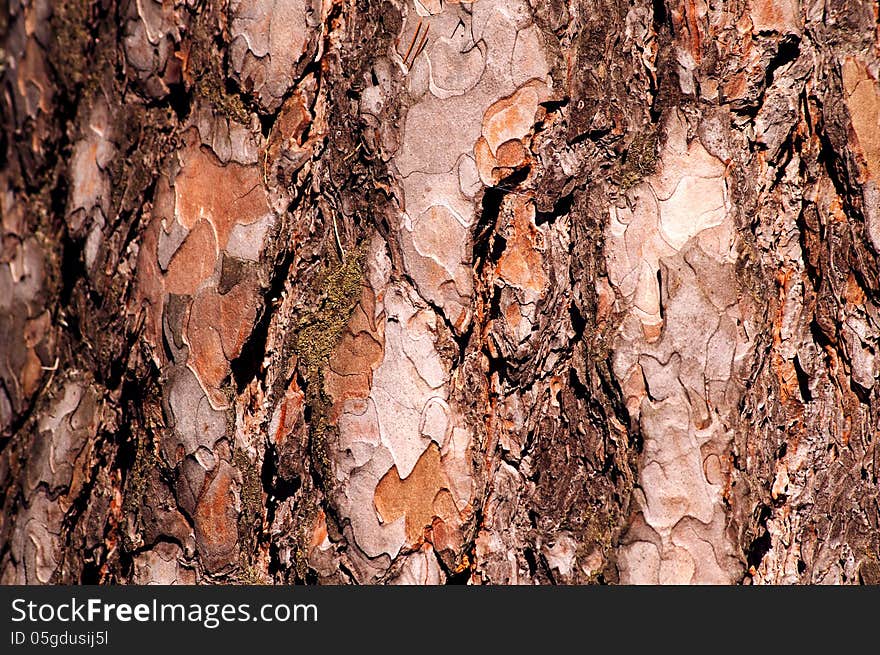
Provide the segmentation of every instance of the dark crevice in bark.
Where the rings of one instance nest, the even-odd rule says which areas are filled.
[[[653,11],[653,23],[655,31],[658,33],[666,27],[667,23],[667,12],[665,2],[664,0],[652,0],[651,3]]]
[[[574,201],[574,189],[568,193],[558,198],[555,202],[552,211],[546,212],[536,211],[535,224],[538,226],[548,223],[552,223],[559,218],[568,215],[572,208]]]
[[[673,52],[675,47],[672,41],[675,35],[673,25],[669,17],[665,0],[651,0],[653,28],[658,42],[658,51],[655,74],[650,78],[650,105],[648,109],[648,114],[652,124],[658,124],[665,108],[672,105],[674,99],[679,96],[678,83],[678,77],[673,60]]]
[[[534,551],[531,547],[527,547],[523,549],[523,555],[527,563],[529,573],[530,577],[534,578],[537,571],[537,563]]]
[[[258,115],[261,128],[261,133],[264,139],[268,139],[270,135],[276,119],[277,119],[277,113],[267,114],[261,114]]]
[[[187,120],[190,114],[194,97],[194,92],[182,83],[169,84],[169,92],[166,101],[173,111],[179,123],[182,124]]]
[[[796,139],[793,134],[789,134],[782,145],[777,158],[777,164],[775,174],[768,189],[774,189],[783,181],[788,167],[791,162],[797,144],[795,143]]]
[[[260,309],[259,317],[243,346],[239,355],[230,362],[231,371],[238,393],[242,392],[249,383],[261,376],[263,362],[266,355],[266,344],[273,315],[273,309],[276,299],[280,297],[288,278],[294,258],[294,253],[292,249],[288,249],[273,269],[269,286],[262,294],[263,305]]]
[[[358,580],[357,576],[343,563],[340,563],[339,568],[342,575],[347,579],[348,583],[356,585],[358,584],[357,580]]]
[[[528,177],[530,170],[529,165],[516,170],[493,187],[489,187],[484,190],[480,202],[481,209],[473,229],[473,270],[478,278],[483,279],[487,264],[497,262],[503,252],[507,240],[496,231],[504,198]],[[472,319],[464,333],[458,335],[442,312],[435,308],[439,315],[444,318],[458,347],[457,367],[463,365],[468,349],[468,345],[474,337],[477,322]],[[497,318],[501,313],[498,307],[499,297],[499,289],[493,285],[492,296],[489,300],[489,316]],[[491,355],[483,348],[485,354],[492,360]]]
[[[524,166],[498,182],[495,186],[486,188],[483,192],[481,200],[481,209],[474,228],[474,268],[479,271],[487,260],[491,238],[496,232],[501,208],[504,198],[518,187],[528,176],[530,172],[530,166]]]
[[[820,253],[816,252],[814,245],[816,239],[822,240],[820,232],[822,228],[817,209],[814,204],[810,203],[804,206],[797,219],[798,233],[805,271],[813,291],[818,291],[818,283],[821,273],[821,264]]]
[[[862,220],[864,219],[859,208],[851,203],[851,191],[854,187],[849,176],[849,171],[844,159],[845,155],[834,144],[828,131],[824,116],[820,116],[814,129],[820,141],[820,149],[818,155],[818,162],[832,183],[838,196],[844,201],[847,210],[854,216]]]
[[[809,375],[805,372],[798,356],[795,356],[793,360],[794,365],[801,397],[804,403],[812,402],[813,396],[809,387],[810,379]]]
[[[759,517],[757,522],[757,526],[762,532],[753,539],[746,549],[747,565],[751,568],[757,569],[766,554],[772,546],[770,533],[767,527],[767,520],[770,518],[771,510],[769,506],[764,505],[759,508]]]
[[[457,572],[449,567],[447,563],[436,548],[432,548],[432,552],[436,560],[445,580],[445,585],[459,585],[466,584],[470,578],[471,572],[469,567]],[[468,555],[473,553],[474,544],[468,544],[462,551],[464,557],[468,557]]]
[[[113,446],[105,434],[95,440],[94,448],[100,453],[97,460],[91,467],[87,480],[77,497],[72,500],[71,507],[67,512],[62,523],[65,539],[62,551],[66,557],[72,558],[74,571],[79,568],[80,572],[76,579],[59,580],[67,583],[88,584],[84,578],[86,557],[80,540],[87,538],[86,530],[79,530],[79,524],[90,503],[94,502],[93,494],[99,483],[99,472],[108,469],[114,457]],[[91,548],[91,555],[99,555],[99,560],[94,558],[90,566],[95,575],[105,563],[109,553],[103,549],[110,527],[105,523],[99,543]],[[59,570],[63,572],[66,567],[62,565]],[[112,452],[107,452],[108,447]]]
[[[278,462],[279,454],[276,447],[271,442],[264,453],[260,476],[263,490],[267,497],[265,508],[266,519],[265,523],[269,526],[273,524],[278,506],[283,502],[295,496],[302,487],[302,479],[296,474],[289,480],[278,474]]]
[[[538,551],[538,562],[545,578],[552,585],[556,585],[558,584],[551,567],[543,551]]]
[[[446,574],[446,579],[445,583],[447,586],[466,585],[470,582],[473,572],[471,566],[465,566],[458,570],[449,570],[439,554],[437,558],[441,567]],[[468,562],[475,562],[476,554],[476,549],[473,539],[463,549],[463,557],[467,558]]]
[[[791,34],[781,40],[778,45],[777,51],[768,64],[765,73],[765,78],[764,91],[770,88],[774,82],[775,75],[780,68],[797,60],[800,55],[800,47],[801,39],[797,35]],[[763,93],[757,106],[763,105]]]
[[[316,81],[316,88],[320,87],[323,73],[320,61],[309,60],[296,79],[281,96],[278,109],[273,112],[266,112],[258,106],[255,100],[251,102],[252,110],[257,116],[260,126],[260,132],[265,139],[269,139],[275,124],[286,102],[300,90],[300,83],[310,75],[313,75]],[[313,126],[309,122],[300,136],[300,142],[307,142]],[[314,106],[309,108],[313,110]]]
[[[582,340],[584,338],[587,327],[587,322],[579,307],[575,302],[570,302],[568,308],[569,319],[573,331],[572,344]]]

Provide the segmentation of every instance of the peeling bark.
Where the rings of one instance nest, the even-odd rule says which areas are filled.
[[[402,0],[174,0],[10,0],[3,18],[0,201],[0,580],[4,583],[320,583],[324,584],[869,583],[880,581],[877,466],[880,209],[880,33],[876,3],[754,0],[748,3],[490,0],[469,3]]]

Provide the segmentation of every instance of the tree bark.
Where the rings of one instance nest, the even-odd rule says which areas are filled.
[[[878,376],[880,372],[880,33],[877,4],[865,1],[543,0],[217,0],[3,0],[0,205],[0,582],[9,583],[880,583]]]

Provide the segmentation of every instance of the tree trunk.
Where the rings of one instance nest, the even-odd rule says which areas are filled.
[[[703,0],[446,0],[4,0],[0,204],[0,580],[4,583],[872,583],[880,581],[878,509],[880,329],[880,33],[876,3],[858,0],[707,3]]]

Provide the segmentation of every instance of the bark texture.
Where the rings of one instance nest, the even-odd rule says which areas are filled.
[[[5,583],[870,583],[880,582],[880,384],[880,21],[877,2],[854,0],[476,0],[2,0],[0,222],[0,582]]]

